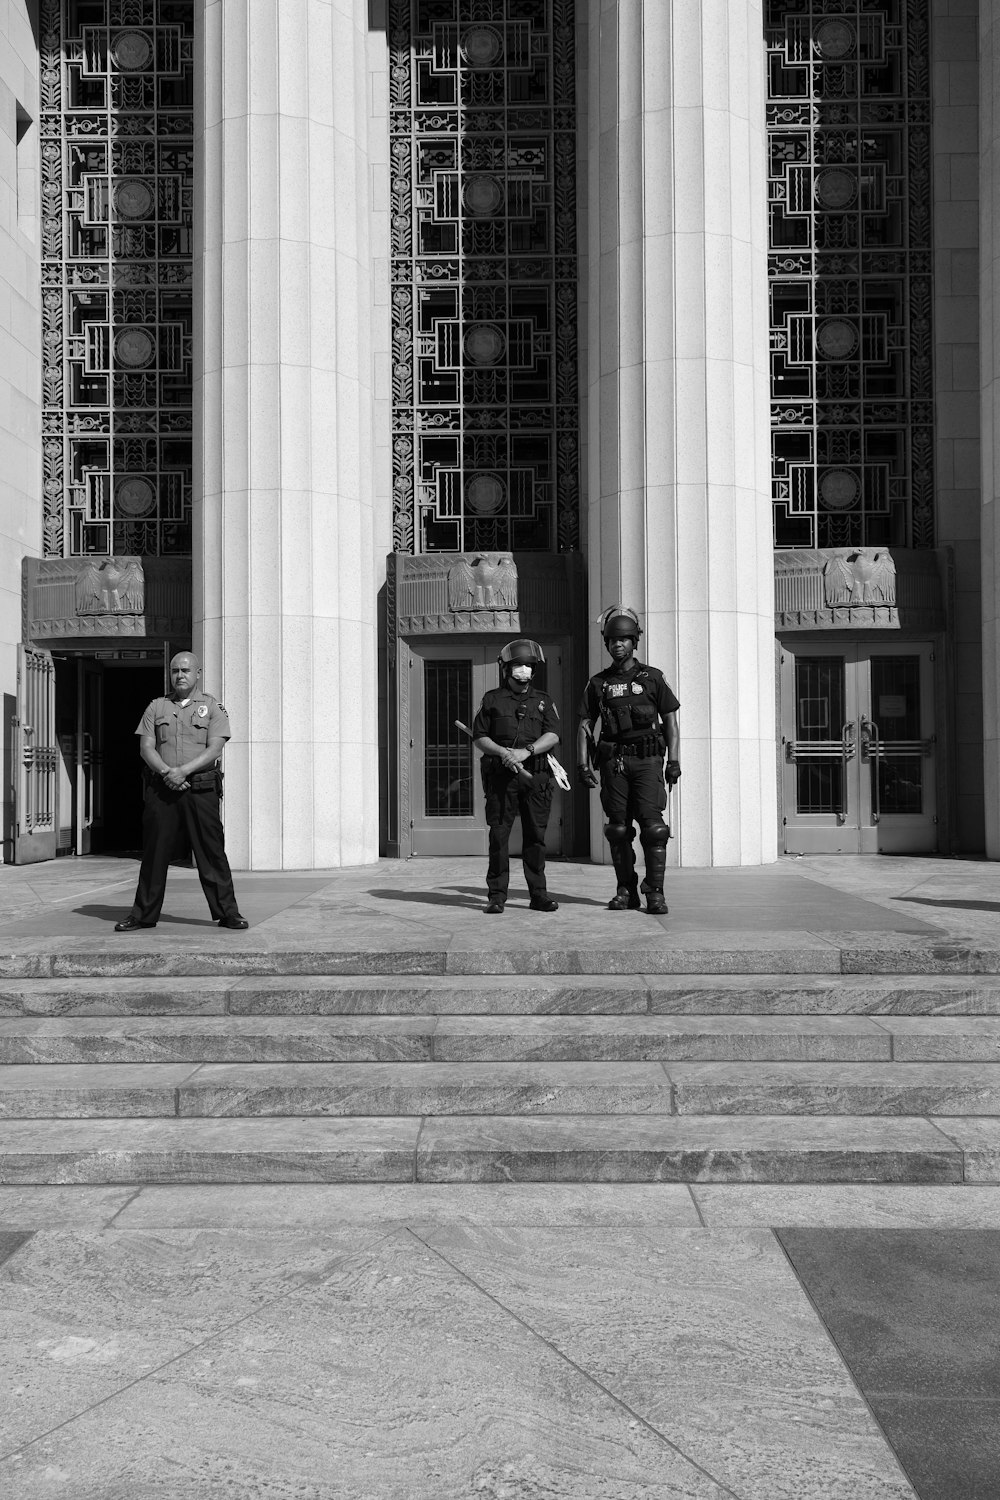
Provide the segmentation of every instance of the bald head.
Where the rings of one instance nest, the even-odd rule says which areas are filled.
[[[201,674],[201,666],[197,657],[192,652],[182,652],[175,655],[170,661],[169,674],[172,696],[179,701],[184,701],[196,690]]]

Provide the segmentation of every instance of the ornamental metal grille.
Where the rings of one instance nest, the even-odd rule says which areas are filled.
[[[578,533],[578,426],[574,0],[390,0],[391,104],[394,547],[403,552],[495,550],[575,551]]]
[[[193,0],[42,0],[41,11],[44,548],[47,555],[116,554],[187,554],[191,549],[192,391]]]
[[[770,0],[767,11],[774,543],[778,548],[877,545],[928,547],[934,543],[932,444],[930,102],[927,0]]]

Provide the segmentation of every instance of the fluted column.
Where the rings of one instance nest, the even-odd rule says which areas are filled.
[[[981,527],[984,751],[986,852],[990,858],[1000,858],[1000,588],[1000,525],[997,520],[1000,495],[1000,278],[1000,111],[996,103],[1000,86],[1000,0],[980,0],[980,294],[982,505]]]
[[[324,868],[370,862],[378,858],[376,594],[372,515],[371,375],[368,130],[366,43],[368,0],[199,0],[197,43],[202,64],[198,120],[196,326],[201,344],[196,414],[195,647],[204,656],[206,688],[225,701],[235,733],[226,757],[226,837],[233,864],[258,868]]]
[[[590,0],[589,243],[590,449],[588,547],[592,612],[618,599],[641,610],[647,626],[639,653],[664,670],[681,700],[683,774],[673,850],[686,865],[759,864],[777,857],[773,571],[770,505],[764,43],[759,0]],[[606,662],[594,627],[592,661]],[[591,846],[602,856],[598,825]]]

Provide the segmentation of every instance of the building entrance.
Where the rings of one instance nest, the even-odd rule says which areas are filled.
[[[113,651],[88,655],[56,653],[22,646],[14,758],[18,767],[12,851],[16,864],[37,862],[68,854],[133,853],[141,850],[142,783],[135,729],[148,702],[164,691],[163,650]]]
[[[933,670],[934,654],[931,644],[836,644],[795,642],[781,645],[781,694],[784,851],[790,853],[934,852],[937,846]]]
[[[109,654],[110,659],[76,656],[55,658],[56,729],[58,750],[57,773],[57,854],[134,853],[141,849],[142,784],[136,727],[149,700],[165,691],[162,653],[157,651],[132,659],[125,653]]]

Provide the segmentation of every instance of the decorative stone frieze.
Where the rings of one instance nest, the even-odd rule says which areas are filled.
[[[947,561],[944,550],[914,551],[864,548],[778,550],[774,555],[775,581],[775,624],[777,631],[865,629],[916,629],[933,632],[944,629],[945,619],[943,576]]]
[[[22,564],[22,638],[27,643],[89,641],[95,638],[122,637],[176,640],[189,638],[191,630],[192,580],[191,560],[187,558],[87,557],[79,558],[25,558]]]
[[[512,553],[439,553],[416,556],[396,552],[388,558],[389,637],[477,633],[560,634],[579,607],[583,564],[577,554],[521,554],[515,563]]]

